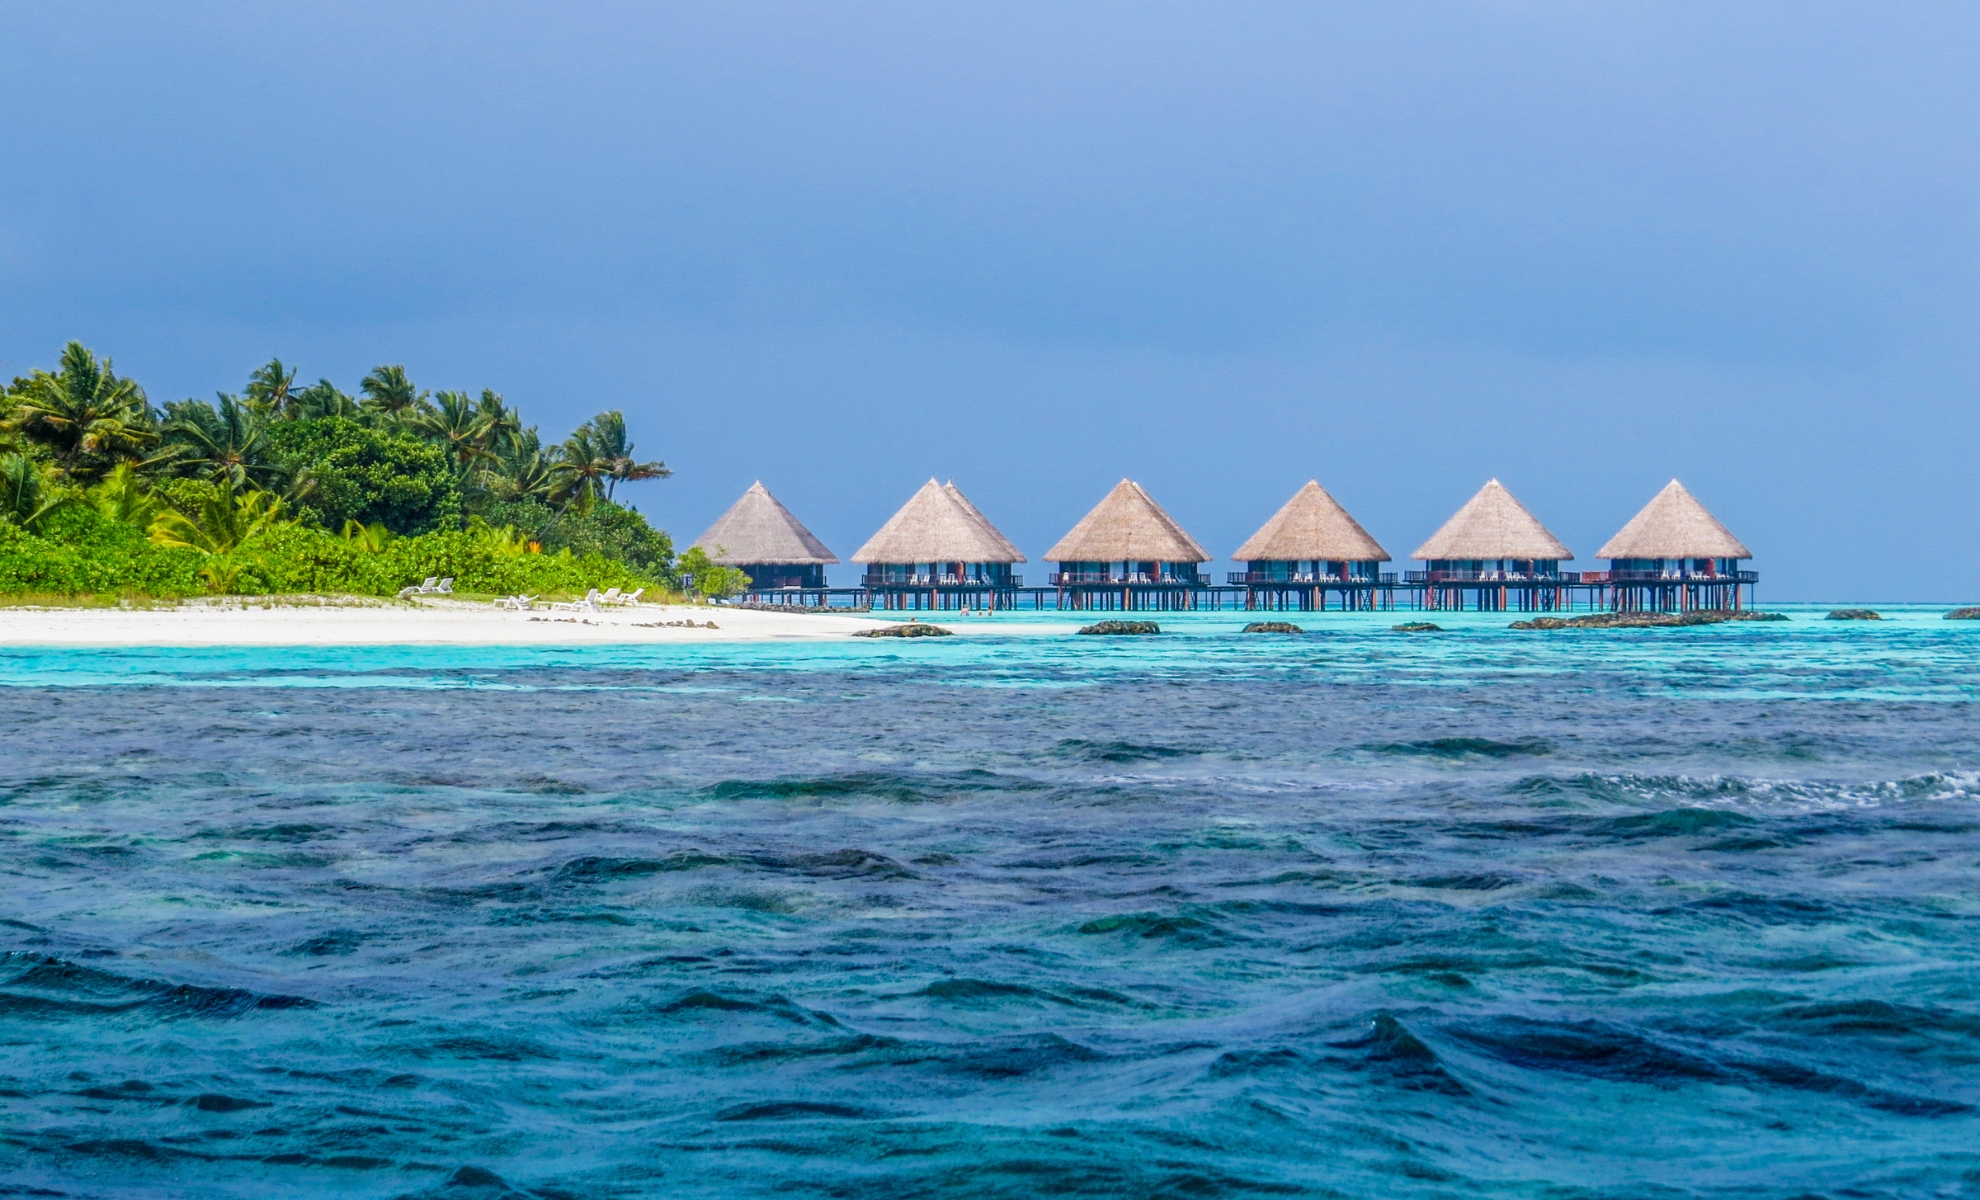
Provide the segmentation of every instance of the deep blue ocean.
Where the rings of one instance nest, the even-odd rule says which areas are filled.
[[[1506,614],[1439,615],[1445,634],[1391,633],[1402,614],[1302,614],[1304,637],[1241,636],[1242,615],[1163,616],[1160,637],[1104,640],[1017,632],[1033,615],[967,622],[972,636],[922,641],[563,649],[0,650],[6,745],[0,775],[0,1196],[957,1197],[1940,1197],[1980,1195],[1980,622],[1943,622],[1938,607],[1879,623],[1794,621],[1691,629],[1512,633]]]

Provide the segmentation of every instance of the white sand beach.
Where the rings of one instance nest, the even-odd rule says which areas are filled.
[[[731,608],[647,605],[591,613],[498,611],[488,604],[428,598],[406,603],[261,601],[247,598],[226,602],[199,602],[152,608],[0,608],[0,645],[146,646],[295,645],[399,645],[420,644],[509,645],[598,643],[677,643],[839,639],[881,623],[865,616],[783,613]]]

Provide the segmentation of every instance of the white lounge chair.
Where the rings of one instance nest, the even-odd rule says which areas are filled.
[[[602,596],[598,597],[598,603],[602,605],[615,605],[620,603],[621,588],[613,587],[606,591]]]
[[[600,594],[597,589],[593,588],[581,599],[568,602],[555,602],[551,605],[552,611],[581,611],[596,612],[600,610],[599,602]]]
[[[400,598],[404,598],[419,594],[427,594],[436,591],[439,577],[429,577],[422,584],[405,587],[399,594]]]
[[[439,580],[436,586],[432,589],[435,593],[442,594],[451,594],[453,590],[454,577],[446,577]]]
[[[645,589],[643,587],[623,596],[619,599],[618,603],[624,606],[636,607]]]
[[[496,608],[520,612],[530,610],[537,597],[524,595],[497,598],[493,603]]]

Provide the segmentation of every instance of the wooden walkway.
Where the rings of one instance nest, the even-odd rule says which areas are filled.
[[[1641,609],[1684,611],[1695,608],[1750,608],[1757,573],[1743,571],[1737,581],[1727,580],[1612,581],[1605,574],[1591,572],[1541,580],[1427,580],[1331,581],[1322,584],[1084,583],[1055,587],[989,587],[979,584],[912,585],[815,589],[781,589],[749,593],[743,598],[752,604],[904,611],[1430,611],[1539,612]]]

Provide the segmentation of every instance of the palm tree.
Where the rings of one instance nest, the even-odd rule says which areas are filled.
[[[641,463],[634,459],[635,447],[628,437],[623,413],[619,410],[611,410],[598,415],[589,422],[594,447],[606,463],[606,497],[612,498],[617,483],[669,477],[673,472],[661,461]]]
[[[299,508],[317,496],[322,490],[322,479],[313,465],[303,465],[294,468],[289,475],[282,490],[282,497],[285,504]]]
[[[634,447],[628,438],[622,411],[612,410],[598,415],[578,427],[560,448],[558,466],[564,481],[558,497],[583,507],[600,496],[611,500],[617,483],[667,477],[673,472],[662,462],[639,463],[633,456]]]
[[[402,365],[380,365],[361,380],[362,407],[377,416],[383,424],[404,421],[427,407],[426,394],[417,390],[408,378]]]
[[[297,419],[309,419],[333,417],[361,420],[365,416],[364,408],[326,379],[320,379],[317,383],[294,393],[288,415]]]
[[[512,525],[492,526],[481,516],[469,517],[466,529],[480,547],[495,557],[518,557],[527,553],[540,552],[540,547],[534,552],[531,548],[533,544]]]
[[[555,453],[543,450],[537,429],[533,426],[521,430],[497,448],[495,461],[486,470],[489,492],[503,499],[550,501],[560,488],[563,478]]]
[[[19,384],[9,423],[14,430],[51,450],[59,467],[69,475],[92,478],[118,463],[142,463],[145,450],[157,440],[154,415],[141,388],[135,382],[115,376],[110,359],[99,360],[88,348],[73,340],[65,347],[57,374],[38,370]]]
[[[483,389],[479,399],[477,411],[487,431],[490,449],[498,455],[512,446],[522,433],[520,414],[506,403],[501,395],[489,389]]]
[[[444,444],[464,476],[474,464],[490,457],[489,428],[485,415],[465,392],[441,391],[435,395],[431,408],[412,417],[408,422],[409,427],[430,440]]]
[[[219,393],[217,407],[198,400],[168,404],[165,437],[177,463],[196,467],[216,481],[224,480],[233,487],[266,486],[288,473],[278,462],[268,434],[268,421],[260,409],[231,395]]]
[[[146,485],[129,464],[120,464],[109,472],[98,486],[91,490],[89,500],[98,512],[108,519],[144,528],[149,526],[163,506],[163,502]]]
[[[357,548],[370,553],[382,553],[396,537],[382,521],[368,525],[353,519],[347,519],[342,530],[343,539]]]
[[[590,423],[578,427],[550,457],[558,482],[550,498],[553,503],[573,505],[581,511],[588,509],[592,502],[605,493],[612,466],[593,435]]]
[[[290,415],[299,397],[294,385],[297,373],[296,369],[287,367],[277,357],[252,373],[243,393],[249,404],[263,417],[285,417]]]
[[[36,531],[48,516],[66,506],[71,498],[49,485],[40,465],[23,454],[8,454],[0,457],[0,523],[11,524],[30,532]]]
[[[238,491],[230,482],[223,482],[192,514],[168,507],[155,518],[150,528],[150,540],[158,545],[197,549],[209,555],[229,555],[255,535],[287,523],[282,502],[272,494],[259,490]]]

